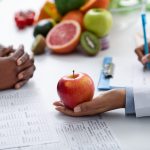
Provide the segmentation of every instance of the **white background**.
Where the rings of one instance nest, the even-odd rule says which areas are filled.
[[[123,63],[128,63],[130,66],[130,59],[137,59],[134,53],[135,44],[134,37],[135,33],[140,27],[138,23],[139,19],[135,19],[138,18],[138,14],[125,17],[124,22],[127,22],[132,19],[134,20],[134,23],[130,24],[123,29],[118,26],[120,20],[113,20],[115,21],[112,32],[109,37],[110,39],[110,49],[100,52],[97,56],[93,57],[89,57],[77,52],[72,54],[63,56],[59,55],[55,55],[48,52],[44,55],[35,57],[36,71],[34,77],[24,88],[39,88],[39,92],[43,93],[45,96],[47,101],[46,102],[50,110],[54,110],[52,103],[58,99],[56,88],[59,78],[67,74],[71,74],[73,69],[77,72],[84,72],[90,75],[93,79],[95,83],[95,88],[97,85],[102,61],[104,56],[113,56],[117,58],[123,58],[123,60],[127,60]],[[138,119],[133,116],[124,116],[124,109],[121,109],[106,113],[102,115],[104,120],[108,121],[108,125],[109,124],[116,135],[122,146],[123,150],[130,150],[134,149],[139,150],[146,150],[150,149],[149,138],[150,140],[150,121],[149,117],[143,118]],[[0,43],[7,45],[13,44],[16,48],[19,44],[24,43],[26,51],[30,52],[31,45],[34,39],[33,36],[33,28],[27,28],[23,31],[19,31],[16,27],[14,21],[14,13],[19,10],[25,10],[30,8],[38,12],[44,1],[40,0],[23,0],[25,1],[17,0],[2,0],[0,3]],[[99,93],[96,89],[95,96],[99,94]],[[142,66],[137,60],[137,65]],[[125,69],[125,75],[127,72]],[[123,19],[122,17],[119,19]]]

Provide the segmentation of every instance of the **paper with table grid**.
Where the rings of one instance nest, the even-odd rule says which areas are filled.
[[[109,84],[113,87],[131,87],[136,88],[149,87],[150,85],[150,71],[148,70],[144,70],[144,68],[142,64],[136,59],[130,59],[113,57],[113,62],[115,65],[113,77],[114,78],[110,79],[110,83]]]
[[[53,130],[54,126],[53,125],[50,121],[46,112],[42,109],[41,100],[39,96],[35,91],[31,90],[17,90],[19,91],[15,91],[1,92],[0,95],[0,149],[7,148],[26,146],[39,144],[48,143],[58,142],[58,137],[55,130]]]
[[[20,90],[16,91],[12,91],[0,92],[0,149],[26,150],[87,150],[121,150],[117,140],[105,121],[98,116],[94,117],[90,117],[74,118],[62,115],[56,112],[51,112],[47,111],[42,103],[42,98],[38,95],[37,90]]]

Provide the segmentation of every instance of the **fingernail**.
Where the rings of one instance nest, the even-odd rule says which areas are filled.
[[[57,107],[56,105],[55,109],[59,111],[63,110],[62,111],[66,109],[63,107],[58,107],[60,106]]]
[[[18,84],[14,87],[17,89],[21,88],[20,87],[20,85]]]
[[[23,75],[21,74],[19,74],[18,78],[21,79],[23,78]]]
[[[21,59],[20,61],[19,59],[17,62],[18,65],[21,65],[22,63]]]
[[[147,56],[146,58],[145,55],[142,59],[142,63],[145,64],[148,62]]]
[[[56,110],[59,110],[57,109],[59,108],[55,107]]]
[[[78,106],[74,108],[74,112],[81,112],[81,108]]]

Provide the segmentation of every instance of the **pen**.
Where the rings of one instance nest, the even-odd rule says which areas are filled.
[[[149,49],[147,40],[146,29],[146,14],[144,13],[141,14],[142,22],[143,31],[144,41],[144,51],[145,55],[149,54]],[[146,65],[146,69],[150,69],[150,63],[147,63]]]

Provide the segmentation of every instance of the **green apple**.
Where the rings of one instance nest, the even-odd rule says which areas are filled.
[[[98,37],[102,37],[106,36],[109,32],[112,26],[112,16],[110,12],[104,9],[96,8],[90,10],[85,14],[84,19],[84,25],[87,30],[92,32],[96,34]]]

